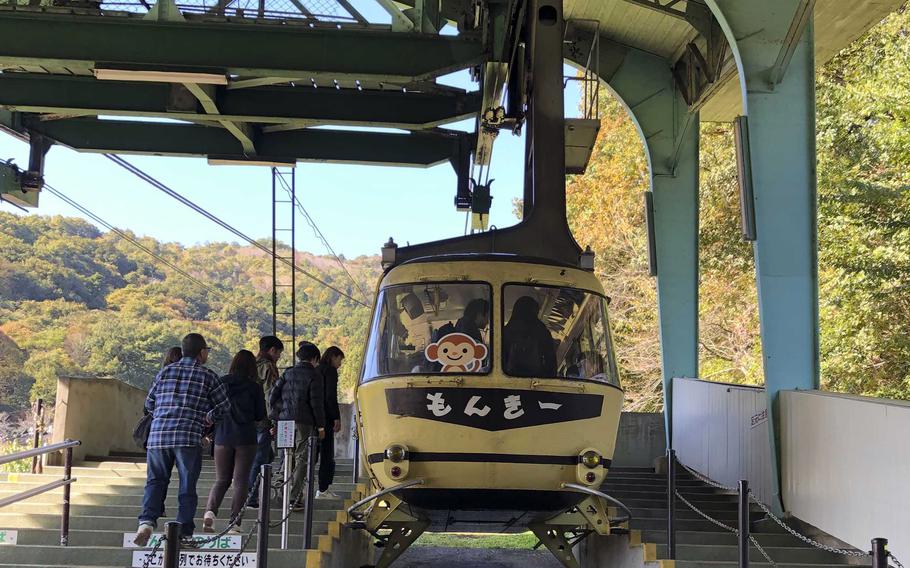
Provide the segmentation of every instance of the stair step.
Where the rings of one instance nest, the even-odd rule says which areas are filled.
[[[131,514],[119,517],[101,516],[73,515],[70,520],[70,530],[94,530],[121,531],[136,530],[139,507],[132,509]],[[5,528],[25,530],[29,528],[48,529],[59,529],[61,520],[60,514],[37,514],[21,515],[0,512],[0,527]],[[314,510],[314,522],[328,523],[335,520],[337,516],[337,510],[328,511]],[[302,534],[304,522],[302,513],[293,513],[290,518],[290,530],[295,533]],[[195,520],[197,527],[202,527],[201,511]],[[165,515],[159,523],[163,523],[169,517]],[[168,511],[172,516],[177,511]],[[273,522],[280,519],[276,517]]]
[[[852,558],[809,547],[779,547],[762,546],[775,562],[784,562],[818,564],[848,564]],[[739,552],[737,545],[700,545],[678,544],[676,548],[676,556],[678,561],[705,561],[738,562]],[[750,563],[756,563],[767,562],[761,554],[755,547],[750,546]],[[668,558],[667,545],[658,545],[657,552],[659,558]]]
[[[697,519],[687,518],[677,518],[676,526],[678,531],[682,531],[715,532],[721,529],[714,524],[699,517]],[[630,523],[631,528],[643,531],[662,531],[666,530],[667,521],[666,516],[650,518],[634,517]],[[775,524],[763,524],[762,528],[752,531],[756,534],[764,534],[768,533],[779,534],[786,534],[785,531]],[[727,525],[735,525],[735,520],[728,520]]]
[[[124,533],[132,533],[136,528],[135,519],[130,525],[122,527],[122,530],[70,530],[69,541],[71,546],[85,546],[118,547],[122,545]],[[55,546],[60,543],[60,530],[56,529],[19,529],[18,546],[26,545]],[[274,527],[270,529],[269,542],[270,548],[280,549],[280,527]],[[301,532],[289,534],[289,549],[302,549],[303,536]],[[322,522],[314,522],[313,531],[314,535],[326,534],[328,523]],[[222,526],[216,523],[216,529]],[[276,517],[272,522],[278,522]],[[207,536],[199,532],[200,536]]]
[[[128,566],[132,564],[133,553],[136,549],[129,549],[110,547],[89,547],[71,546],[67,547],[43,546],[14,546],[4,550],[3,555],[3,561],[16,565],[21,565],[39,558],[48,565],[67,566],[78,564],[89,566],[107,565],[114,566]],[[273,568],[300,568],[302,550],[269,550],[269,566]],[[255,552],[251,548],[246,552]]]
[[[84,487],[78,481],[72,485],[71,496],[71,502],[75,504],[96,505],[116,505],[120,506],[137,505],[143,497],[144,486],[131,487],[131,491],[112,491],[102,492]],[[35,503],[58,504],[62,502],[62,489],[56,489],[28,499],[26,503]],[[330,489],[343,499],[347,498],[356,487],[352,484],[339,485],[335,484]],[[11,490],[4,485],[0,491],[0,498],[9,497],[30,488],[25,486],[20,487],[14,486]],[[210,488],[199,486],[197,492],[200,499],[200,506],[205,505],[204,501],[208,494]],[[176,506],[178,498],[175,491],[170,491],[166,499],[167,504]],[[232,501],[233,492],[230,488],[225,497],[223,506],[229,507]]]
[[[715,527],[714,531],[685,531],[677,530],[676,534],[677,544],[708,545],[719,545],[736,546],[738,542],[737,535],[727,532]],[[762,546],[805,547],[810,546],[788,534],[782,532],[777,534],[769,533],[752,533]],[[667,534],[665,527],[661,530],[647,530],[642,532],[642,541],[661,545],[667,543]]]

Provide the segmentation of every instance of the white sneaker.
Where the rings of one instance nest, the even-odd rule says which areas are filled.
[[[142,548],[146,547],[154,531],[154,526],[150,523],[140,523],[133,541],[138,547]]]
[[[214,511],[206,511],[203,518],[203,533],[215,533],[214,524],[216,517]]]
[[[316,499],[339,499],[340,497],[336,494],[330,491],[329,489],[324,492],[316,491]]]

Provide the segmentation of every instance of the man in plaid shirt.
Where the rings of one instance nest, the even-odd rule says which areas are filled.
[[[230,406],[226,388],[216,373],[205,367],[209,350],[203,335],[191,333],[182,339],[183,358],[163,368],[156,377],[145,403],[146,410],[153,415],[147,446],[147,479],[137,533],[134,542],[141,547],[146,545],[164,511],[164,503],[173,467],[176,462],[179,477],[178,508],[177,521],[182,524],[182,537],[192,537],[195,528],[194,521],[198,501],[196,486],[201,471],[202,457],[201,441],[204,427],[213,424]]]

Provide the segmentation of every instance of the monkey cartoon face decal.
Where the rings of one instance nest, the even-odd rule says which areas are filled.
[[[443,373],[454,373],[475,372],[480,369],[488,351],[486,346],[476,341],[470,336],[463,333],[451,333],[442,337],[438,341],[427,346],[425,353],[426,359],[431,362],[437,362],[441,364]]]

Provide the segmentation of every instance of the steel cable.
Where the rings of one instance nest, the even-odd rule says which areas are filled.
[[[275,256],[278,260],[323,286],[356,303],[368,308],[367,304],[316,276],[298,266],[295,262],[274,255],[270,249],[182,195],[124,159],[114,154],[102,154],[108,159],[154,187],[160,191],[171,197],[230,232],[242,240],[271,256]]]

